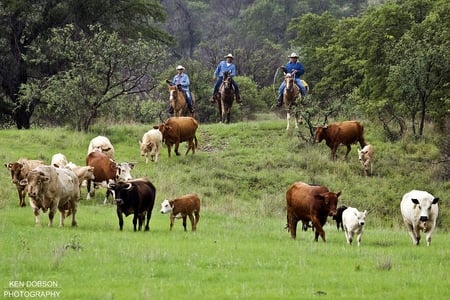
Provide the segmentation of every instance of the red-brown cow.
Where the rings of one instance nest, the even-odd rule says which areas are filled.
[[[191,223],[192,231],[195,231],[200,217],[200,200],[197,194],[188,194],[169,201],[170,200],[165,199],[161,204],[161,214],[170,213],[170,230],[172,230],[175,218],[183,218],[183,223],[184,231],[187,231],[186,226],[186,220],[188,216]]]
[[[343,122],[330,124],[327,126],[320,126],[316,128],[315,133],[315,140],[318,144],[323,140],[325,140],[327,145],[331,150],[331,156],[332,160],[336,160],[336,152],[339,145],[342,144],[347,147],[347,151],[345,155],[345,160],[351,149],[351,144],[358,142],[362,149],[366,144],[364,138],[364,127],[360,122],[356,121],[345,121]]]
[[[110,183],[110,180],[114,182],[119,181],[127,181],[132,179],[130,172],[134,165],[134,164],[125,162],[121,163],[117,163],[113,160],[109,158],[107,154],[100,152],[92,152],[87,155],[86,160],[86,165],[89,166],[94,167],[94,184],[100,184],[106,180],[105,187]],[[95,194],[95,190],[91,191],[91,180],[87,180],[87,195],[86,200],[89,200]],[[104,202],[105,204],[108,202],[107,198],[110,193],[108,189]]]
[[[154,126],[155,129],[159,129],[163,135],[163,139],[168,149],[168,156],[171,157],[171,149],[172,145],[175,145],[174,151],[177,156],[180,155],[178,149],[181,142],[188,141],[188,147],[186,152],[186,156],[191,149],[193,155],[197,146],[196,131],[198,127],[198,122],[194,118],[190,117],[171,117],[162,124]]]
[[[290,232],[293,239],[297,238],[296,237],[297,224],[299,220],[307,224],[310,220],[315,229],[315,241],[318,241],[318,236],[320,235],[323,241],[326,241],[323,227],[326,222],[328,216],[334,216],[336,213],[338,198],[342,192],[335,193],[329,191],[325,186],[314,186],[301,182],[297,182],[290,186],[286,193],[287,217],[287,227]]]
[[[12,183],[16,185],[19,197],[19,205],[23,207],[26,206],[25,198],[26,192],[25,186],[21,185],[20,181],[26,178],[29,172],[35,168],[35,167],[40,166],[44,164],[44,162],[40,160],[30,160],[22,158],[15,162],[5,163],[5,167],[10,170],[11,174]]]

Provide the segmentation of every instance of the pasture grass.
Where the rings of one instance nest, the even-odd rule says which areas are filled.
[[[377,129],[366,123],[366,139],[374,145],[376,158],[373,177],[362,177],[354,145],[348,160],[329,161],[330,151],[325,144],[311,145],[298,138],[295,130],[286,131],[284,119],[226,124],[200,125],[198,132],[199,148],[195,155],[184,156],[186,145],[180,147],[181,156],[168,158],[167,149],[163,148],[158,163],[145,164],[143,158],[139,156],[138,141],[153,124],[95,127],[87,134],[60,129],[1,130],[0,159],[5,163],[23,157],[43,160],[49,163],[52,155],[61,151],[72,162],[83,166],[89,140],[97,135],[108,136],[116,149],[116,160],[137,162],[132,172],[134,177],[147,176],[157,187],[156,200],[149,232],[132,232],[132,216],[125,219],[124,230],[120,233],[114,205],[103,205],[104,190],[98,190],[92,201],[85,201],[86,189],[82,189],[77,217],[78,227],[72,229],[66,219],[66,228],[47,228],[48,214],[41,214],[41,226],[35,226],[31,209],[18,207],[17,193],[6,170],[0,178],[0,282],[3,298],[12,281],[56,281],[62,299],[293,299],[446,299],[449,289],[450,238],[448,234],[449,214],[448,194],[450,183],[437,179],[435,163],[439,156],[434,137],[418,141],[407,138],[397,143],[386,142]],[[297,240],[292,240],[286,230],[285,191],[295,180],[326,185],[333,191],[343,191],[339,203],[369,211],[361,247],[346,245],[344,232],[338,232],[331,222],[325,226],[327,242],[313,242],[312,232],[298,232]],[[413,188],[427,190],[441,199],[438,225],[431,246],[413,246],[399,216],[399,204],[403,194]],[[197,232],[183,232],[181,220],[176,220],[173,231],[169,232],[169,217],[158,212],[163,198],[171,198],[192,192],[198,193],[202,201],[201,217]],[[339,149],[338,154],[341,159],[345,149]]]

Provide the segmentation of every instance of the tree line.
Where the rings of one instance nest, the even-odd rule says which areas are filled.
[[[338,115],[363,116],[381,124],[388,138],[399,139],[409,128],[417,136],[423,136],[425,121],[432,121],[443,130],[450,109],[449,84],[450,4],[444,0],[398,0],[394,1],[332,0],[275,1],[267,0],[198,1],[172,0],[157,1],[151,0],[109,0],[63,1],[0,0],[0,20],[3,30],[0,34],[0,81],[0,122],[3,127],[15,126],[20,129],[35,126],[65,126],[86,132],[95,122],[155,122],[166,113],[168,102],[165,80],[173,77],[177,64],[184,65],[191,80],[191,89],[197,97],[196,114],[203,123],[217,121],[217,111],[207,101],[212,92],[212,73],[218,62],[228,53],[233,53],[238,71],[237,78],[245,105],[233,111],[234,120],[251,117],[254,113],[267,111],[275,101],[275,91],[282,80],[277,68],[286,63],[288,54],[293,51],[297,52],[306,70],[304,77],[312,90],[299,110],[310,125]]]

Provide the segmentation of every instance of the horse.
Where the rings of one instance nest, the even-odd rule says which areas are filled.
[[[231,74],[228,70],[228,72],[224,72],[223,79],[222,83],[219,89],[219,95],[216,99],[218,104],[219,114],[222,123],[230,123],[231,110],[235,95],[235,92],[233,88],[231,80],[232,80]]]
[[[176,117],[185,116],[189,116],[194,117],[194,113],[191,113],[188,108],[188,102],[187,104],[186,94],[182,89],[180,86],[175,85],[169,81],[167,81],[168,85],[169,96],[170,106],[172,107],[174,116]],[[195,101],[193,93],[191,92],[192,101],[194,106]]]
[[[283,103],[286,107],[286,111],[287,125],[286,130],[289,130],[290,124],[291,113],[294,112],[295,120],[295,128],[298,129],[298,123],[300,118],[298,111],[296,111],[295,107],[297,103],[298,98],[301,97],[300,89],[295,82],[294,76],[289,73],[285,73],[285,88],[283,94]],[[304,84],[306,91],[308,91],[308,86],[306,82],[302,80],[303,85]]]

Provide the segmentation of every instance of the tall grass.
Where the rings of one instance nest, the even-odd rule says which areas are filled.
[[[355,149],[351,152],[348,161],[330,162],[330,152],[325,144],[311,145],[298,138],[294,130],[286,132],[283,119],[231,124],[199,125],[199,148],[195,155],[167,158],[167,149],[163,149],[158,162],[146,164],[139,155],[138,140],[152,126],[132,125],[104,128],[94,128],[92,133],[86,134],[59,129],[17,131],[9,130],[0,131],[0,157],[5,163],[23,157],[42,159],[49,162],[54,153],[62,152],[75,163],[83,166],[89,140],[99,134],[108,136],[115,146],[117,160],[138,162],[133,172],[134,177],[147,176],[157,187],[157,199],[150,225],[150,232],[132,232],[131,216],[125,219],[124,231],[120,232],[114,205],[103,205],[104,191],[99,190],[93,200],[85,201],[86,191],[83,187],[77,218],[78,228],[36,227],[30,207],[19,208],[17,193],[5,168],[0,180],[0,280],[1,294],[8,292],[12,281],[56,281],[62,299],[228,299],[232,298],[257,299],[313,299],[322,296],[332,299],[424,299],[444,299],[449,288],[449,272],[448,197],[449,183],[437,181],[433,175],[433,163],[439,152],[431,141],[419,142],[407,139],[397,143],[385,142],[377,130],[366,123],[366,139],[376,146],[375,176],[362,177]],[[285,230],[285,191],[295,180],[327,185],[332,191],[342,191],[340,203],[369,210],[361,247],[346,245],[344,234],[331,223],[325,226],[327,242],[314,242],[311,231],[299,233],[295,242]],[[401,196],[412,188],[427,190],[441,198],[438,225],[431,246],[413,246],[401,222],[399,211]],[[168,216],[159,214],[159,205],[164,198],[171,198],[191,192],[197,192],[202,200],[202,211],[197,233],[184,232],[180,220],[176,220],[173,232],[169,231]],[[42,214],[42,223],[46,224],[47,214]],[[339,149],[339,156],[343,157],[344,149]]]

